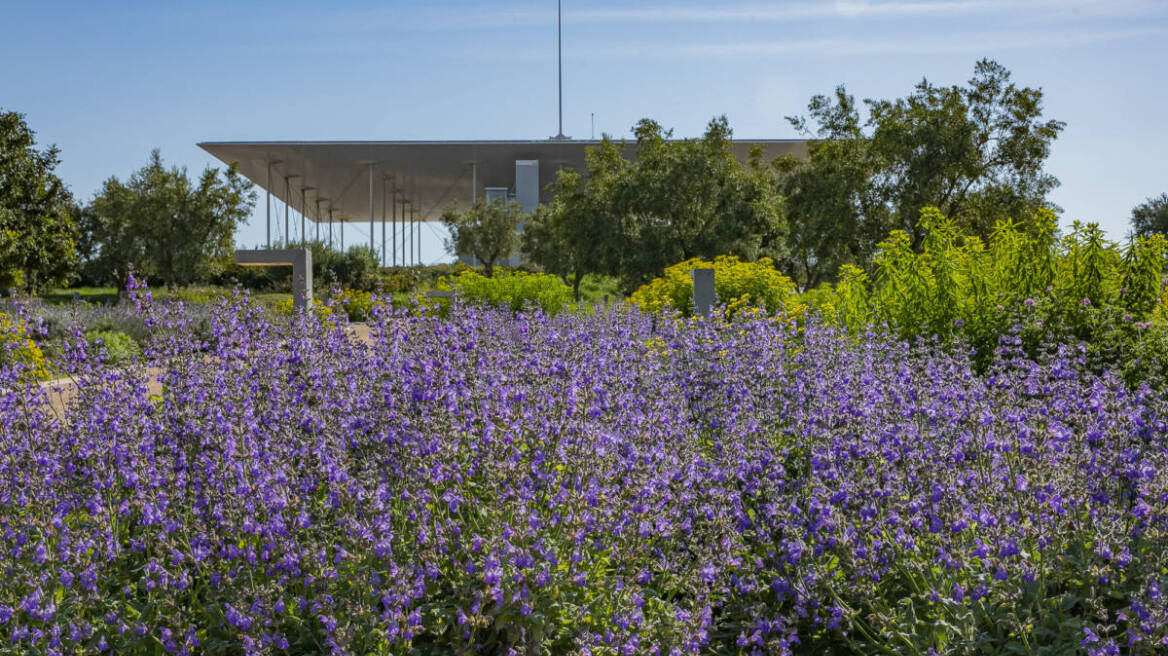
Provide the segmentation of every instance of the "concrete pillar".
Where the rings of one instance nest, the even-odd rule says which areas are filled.
[[[312,255],[310,249],[302,248],[300,249],[251,250],[236,250],[235,255],[235,263],[241,266],[292,266],[293,270],[292,280],[293,304],[295,309],[301,310],[311,306],[313,285],[312,272]]]
[[[313,286],[312,269],[312,249],[303,248],[298,250],[293,260],[293,301],[294,309],[301,310],[307,309],[312,303]]]
[[[693,302],[695,315],[708,319],[715,301],[714,268],[692,269],[693,293]]]

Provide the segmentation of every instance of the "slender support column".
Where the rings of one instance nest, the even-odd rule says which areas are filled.
[[[339,240],[340,250],[343,254],[345,252],[344,229],[345,221],[341,221],[339,225]]]
[[[370,241],[370,248],[372,252],[376,253],[374,238],[374,177],[374,171],[375,165],[370,164],[369,169],[369,217],[370,231],[369,235]]]
[[[382,268],[386,267],[386,227],[387,209],[386,204],[387,200],[386,183],[386,179],[382,178],[381,221],[381,252],[380,263]]]
[[[472,206],[477,203],[477,162],[472,162]]]
[[[414,263],[414,267],[420,265],[420,231],[416,219],[416,208],[411,205],[411,249],[417,252],[411,253],[411,257]],[[417,246],[414,245],[417,241]]]
[[[562,127],[562,5],[561,0],[557,0],[557,70],[558,92],[558,128],[557,139],[566,139]]]
[[[310,187],[302,187],[301,190],[302,196],[301,211],[300,209],[301,219],[301,225],[300,236],[301,246],[307,242],[306,235],[306,192],[313,189]]]
[[[403,198],[401,202],[401,211],[400,232],[401,238],[400,240],[401,266],[407,266],[406,249],[406,221],[407,215],[406,208],[409,202],[407,199]]]
[[[333,210],[330,206],[328,213],[328,244],[330,251],[333,247]]]
[[[322,199],[318,196],[315,203],[314,227],[315,231],[314,241],[319,243],[320,239],[320,204]]]
[[[266,248],[271,249],[271,170],[272,164],[270,160],[267,163],[267,180],[265,188],[266,192]]]
[[[291,197],[290,194],[290,176],[285,176],[284,178],[286,187],[284,221],[284,245],[287,246],[291,242],[289,230],[289,201]]]

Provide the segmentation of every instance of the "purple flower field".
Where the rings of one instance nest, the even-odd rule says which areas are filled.
[[[145,360],[162,371],[162,394],[152,394],[134,368],[105,366],[80,338],[69,355],[79,389],[63,413],[7,368],[0,389],[0,654],[161,653],[383,654],[1164,653],[1168,606],[1160,588],[1168,581],[1168,404],[1162,395],[1089,373],[1076,347],[1055,347],[1042,363],[1022,359],[1008,335],[988,372],[975,374],[967,357],[870,333],[852,339],[813,319],[800,328],[766,317],[709,325],[625,311],[554,317],[456,306],[448,319],[376,310],[368,343],[332,323],[301,315],[290,324],[241,299],[218,306],[209,328],[187,330],[181,307],[142,303],[156,334]]]

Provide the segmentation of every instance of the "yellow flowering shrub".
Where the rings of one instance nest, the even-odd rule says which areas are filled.
[[[717,303],[725,306],[727,316],[741,315],[749,310],[765,310],[770,313],[791,316],[802,316],[806,306],[799,301],[794,282],[775,269],[772,260],[763,257],[756,262],[745,262],[734,256],[718,256],[712,262],[698,258],[690,259],[667,268],[662,276],[651,281],[634,292],[628,300],[647,312],[676,310],[687,316],[691,314],[693,289],[691,273],[694,269],[713,268]]]
[[[48,378],[49,374],[47,361],[43,353],[34,340],[29,337],[25,324],[18,318],[11,318],[4,313],[0,313],[0,364],[18,363],[25,368],[21,375],[26,379],[36,380]]]
[[[554,315],[571,306],[572,290],[557,277],[550,274],[515,271],[499,271],[492,277],[486,277],[468,269],[453,276],[440,278],[436,287],[442,291],[452,291],[467,301],[484,304],[517,312],[530,304],[538,305],[545,314]]]
[[[336,313],[343,312],[347,315],[350,321],[368,321],[371,317],[374,303],[372,293],[354,289],[346,289],[329,297],[328,302],[314,301],[311,308],[318,318],[323,319],[334,317]],[[288,298],[278,303],[274,307],[276,314],[291,315],[294,308],[292,299]]]
[[[343,309],[348,316],[350,321],[368,321],[372,315],[373,298],[371,293],[359,290],[347,289],[332,297],[333,307]]]
[[[273,307],[274,313],[282,315],[292,315],[294,311],[294,305],[292,297],[276,303]],[[311,306],[313,312],[320,320],[330,318],[332,314],[332,309],[327,305],[314,301]]]

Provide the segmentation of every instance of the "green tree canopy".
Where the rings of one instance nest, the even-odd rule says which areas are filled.
[[[816,128],[813,132],[804,117],[787,118],[798,129],[813,136],[808,163],[780,165],[781,187],[787,198],[788,219],[796,236],[788,267],[805,285],[832,276],[840,264],[854,262],[867,266],[877,237],[893,229],[905,230],[914,249],[919,249],[925,232],[917,223],[923,207],[937,207],[965,233],[987,238],[999,220],[1025,220],[1050,204],[1048,194],[1059,182],[1042,168],[1064,123],[1042,118],[1042,90],[1015,86],[1004,66],[990,60],[981,60],[966,85],[937,86],[923,79],[907,97],[891,100],[864,100],[868,117],[862,121],[858,104],[841,86],[833,97],[815,96],[807,108]]]
[[[1149,199],[1132,209],[1131,222],[1132,229],[1137,235],[1146,236],[1158,233],[1168,235],[1168,192]]]
[[[810,103],[811,114],[821,122],[817,137],[809,142],[809,158],[805,160],[788,155],[775,162],[788,223],[788,255],[780,261],[781,268],[806,288],[814,287],[834,275],[842,264],[866,263],[875,251],[877,243],[885,237],[890,223],[888,209],[873,190],[871,182],[880,168],[864,133],[855,101],[841,86],[832,100],[825,96],[816,96]],[[794,119],[801,130],[807,130],[803,119]]]
[[[230,259],[235,228],[247,221],[256,198],[250,184],[231,166],[223,173],[212,167],[206,168],[195,182],[190,179],[185,168],[166,168],[157,148],[151,154],[149,162],[123,183],[115,177],[108,179],[82,215],[83,243],[87,275],[96,280],[111,280],[123,288],[131,271],[158,279],[169,286],[205,280],[216,273],[222,262]]]
[[[580,300],[580,283],[586,274],[619,271],[624,247],[624,229],[613,199],[615,191],[629,173],[632,164],[624,159],[617,144],[605,137],[599,145],[585,151],[587,174],[570,169],[559,170],[553,186],[556,193],[549,205],[540,207],[525,226],[522,235],[522,251],[527,258],[572,285],[576,301]]]
[[[641,284],[661,274],[667,266],[695,257],[713,258],[718,255],[734,255],[750,260],[782,250],[784,231],[779,210],[779,199],[756,154],[747,166],[740,163],[730,148],[731,131],[725,115],[711,120],[702,139],[667,140],[673,134],[651,120],[643,120],[633,129],[637,139],[637,159],[625,186],[617,192],[617,210],[629,219],[631,247],[624,258],[622,276],[629,283]]]
[[[76,270],[77,207],[70,193],[53,171],[59,163],[58,150],[54,145],[39,151],[36,147],[34,135],[21,114],[0,110],[0,289],[16,285],[31,291],[48,284],[64,284]]]
[[[453,255],[471,254],[484,265],[486,276],[492,276],[494,267],[499,261],[507,258],[516,250],[519,240],[517,229],[524,216],[522,207],[513,201],[507,203],[480,201],[463,213],[452,207],[448,208],[440,217],[450,234],[445,247]]]
[[[529,257],[554,272],[582,277],[585,272],[617,276],[628,291],[661,274],[667,266],[694,257],[712,258],[723,253],[748,259],[784,253],[785,230],[773,178],[756,151],[748,163],[739,162],[731,148],[731,131],[725,116],[713,119],[700,139],[671,140],[672,133],[648,118],[635,125],[635,158],[627,158],[625,144],[616,144],[606,137],[587,153],[585,172],[559,171],[556,184],[560,193],[523,243]]]

